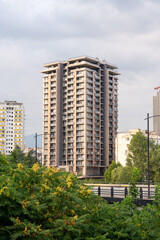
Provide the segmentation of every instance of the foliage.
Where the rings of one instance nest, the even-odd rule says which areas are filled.
[[[137,200],[139,194],[138,189],[136,186],[136,182],[138,181],[139,177],[139,170],[137,168],[133,168],[130,182],[129,193],[131,196],[133,200],[133,201]]]
[[[108,168],[105,172],[104,175],[106,182],[111,182],[112,180],[112,176],[111,175],[113,170],[118,167],[122,165],[119,163],[117,165],[115,161],[112,161],[112,162]]]
[[[131,169],[128,167],[127,167],[120,166],[112,170],[111,175],[111,181],[115,183],[128,183],[130,181],[131,175]]]
[[[106,170],[104,175],[106,182],[119,183],[125,183],[130,181],[131,175],[131,168],[127,167],[123,167],[120,163],[115,163],[115,161],[112,161],[112,162],[107,170]]]
[[[34,150],[29,151],[26,156],[25,154],[21,149],[19,146],[16,146],[13,151],[12,151],[10,155],[6,156],[7,160],[13,162],[11,163],[16,163],[16,164],[20,163],[27,166],[28,167],[32,167],[34,163],[36,163],[37,162],[34,155]]]
[[[107,204],[107,202],[96,196],[71,173],[60,171],[54,168],[48,168],[40,167],[36,162],[32,168],[28,168],[20,163],[12,163],[6,160],[5,156],[0,156],[0,220],[1,224],[0,229],[0,240],[25,240],[29,239],[44,240],[64,240],[93,240],[95,239],[100,240],[104,239],[113,240],[117,239],[124,240],[134,239],[135,240],[148,240],[152,239],[156,240],[160,239],[160,208],[156,205],[147,207],[139,211],[133,204],[132,197],[128,196],[121,204],[117,203],[112,205]]]
[[[160,148],[158,144],[155,144],[153,148],[151,149],[150,150],[150,178],[155,182],[160,182]]]
[[[127,166],[131,168],[136,167],[140,172],[140,177],[139,181],[143,181],[147,179],[148,175],[148,148],[147,137],[145,137],[143,133],[139,131],[134,135],[133,136],[130,142],[128,149],[129,152],[128,153],[126,161],[127,162]],[[152,140],[151,139],[149,144],[150,146],[150,166],[151,174],[150,179],[154,180],[155,181],[159,181],[160,179],[160,146],[157,144]]]

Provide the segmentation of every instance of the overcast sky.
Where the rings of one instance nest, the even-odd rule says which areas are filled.
[[[24,103],[26,117],[25,124],[25,135],[28,135],[42,132],[42,75],[40,72],[43,68],[44,63],[46,63],[58,60],[62,61],[72,57],[87,55],[116,64],[119,68],[121,75],[119,78],[119,131],[127,131],[132,128],[137,128],[146,129],[146,123],[144,120],[148,112],[152,116],[152,99],[156,92],[154,88],[160,85],[160,0],[44,0],[0,0],[0,101],[9,100],[15,100]]]

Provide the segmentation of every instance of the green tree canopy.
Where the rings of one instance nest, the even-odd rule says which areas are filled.
[[[38,162],[37,161],[35,157],[35,152],[34,150],[30,150],[27,154],[24,153],[19,146],[15,146],[14,150],[10,153],[12,154],[6,156],[7,160],[11,161],[12,163],[16,163],[16,164],[20,163],[27,166],[28,167],[32,167],[34,163]]]
[[[120,166],[118,167],[113,169],[111,173],[111,181],[117,183],[128,183],[130,181],[131,177],[131,168],[127,167]]]
[[[148,150],[147,137],[145,137],[143,133],[139,131],[134,135],[133,136],[130,142],[128,149],[128,153],[126,161],[127,162],[127,166],[132,168],[135,167],[140,171],[140,175],[141,181],[147,179],[147,174],[148,164],[147,166],[148,158]],[[160,146],[156,144],[155,143],[153,140],[150,140],[150,152],[151,166],[151,170],[152,168],[154,173],[154,171],[155,167],[153,166],[155,161],[158,165],[160,160],[159,158],[159,154],[158,153],[160,149]],[[152,180],[153,178],[153,174],[152,175]]]
[[[131,239],[138,240],[148,240],[152,239],[156,240],[160,240],[160,223],[159,219],[160,213],[160,209],[159,205],[148,206],[140,211],[136,209],[133,205],[131,197],[127,197],[121,204],[116,203],[111,206],[103,199],[93,194],[76,176],[71,173],[60,171],[54,168],[48,168],[40,167],[37,162],[32,168],[28,168],[20,163],[14,163],[5,159],[5,156],[0,156],[0,239],[3,240],[60,240],[102,240],[104,239],[113,240],[117,239],[122,240],[127,240]],[[157,187],[157,192],[160,190]]]
[[[117,163],[113,160],[109,167],[108,168],[105,172],[104,175],[106,182],[111,182],[112,181],[112,177],[111,174],[114,169],[122,165],[120,163],[116,164]]]

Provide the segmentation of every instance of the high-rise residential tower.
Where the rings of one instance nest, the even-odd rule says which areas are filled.
[[[158,92],[157,90],[157,95],[155,96],[153,96],[153,116],[158,115],[160,115],[160,89]],[[160,135],[160,117],[154,117],[153,120],[153,132],[154,130],[156,134]]]
[[[117,66],[98,59],[98,58],[95,59],[85,56],[61,62],[54,62],[43,65],[46,69],[41,72],[44,74],[43,79],[43,150],[42,163],[47,166],[53,166],[71,171],[78,175],[87,176],[97,176],[103,175],[105,170],[115,157],[115,137],[118,125],[118,75]]]
[[[7,155],[11,153],[16,145],[23,149],[23,132],[24,128],[23,119],[24,114],[23,105],[22,103],[18,103],[15,101],[6,101],[4,102],[0,102],[0,153]]]

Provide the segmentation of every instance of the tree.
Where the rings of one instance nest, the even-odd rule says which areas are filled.
[[[59,169],[40,167],[37,162],[32,168],[28,168],[20,163],[17,164],[6,160],[5,156],[0,156],[0,240],[7,240],[58,240],[60,239],[65,240],[94,240],[107,239],[113,240],[117,239],[122,240],[127,240],[131,239],[138,240],[148,240],[152,239],[156,240],[160,240],[160,208],[158,198],[156,205],[144,207],[141,211],[133,206],[132,196],[128,196],[121,204],[117,203],[111,206],[104,200],[98,196],[96,196],[73,174],[57,170]]]
[[[35,157],[35,153],[34,150],[30,150],[27,154],[26,156],[25,154],[21,149],[19,146],[15,146],[14,150],[12,151],[10,155],[6,156],[7,160],[13,162],[11,163],[16,163],[16,164],[20,163],[27,166],[28,167],[32,167],[34,163],[38,162],[37,161]]]
[[[148,158],[148,150],[147,137],[145,137],[143,133],[139,131],[134,135],[133,136],[130,142],[128,149],[129,152],[128,153],[126,161],[127,162],[127,166],[132,168],[135,167],[140,171],[140,177],[141,181],[147,179],[147,174],[148,164],[147,166]],[[160,148],[158,145],[157,146],[153,140],[150,140],[150,157],[154,163],[155,159],[154,157],[155,145],[157,149],[160,149]]]
[[[112,180],[112,179],[111,175],[113,170],[118,167],[122,165],[119,163],[115,164],[117,163],[114,161],[112,161],[112,162],[108,168],[105,172],[104,175],[106,182],[111,182]]]
[[[24,164],[29,167],[32,167],[34,163],[38,162],[38,161],[35,156],[35,152],[33,149],[29,151],[25,157],[25,161]]]
[[[18,145],[16,145],[14,149],[11,153],[11,154],[7,156],[8,160],[9,160],[15,163],[21,163],[19,162],[24,163],[25,158],[25,154],[24,153]]]
[[[118,167],[113,169],[111,173],[111,181],[117,183],[128,183],[130,181],[131,177],[131,168],[127,167],[120,166]]]

